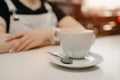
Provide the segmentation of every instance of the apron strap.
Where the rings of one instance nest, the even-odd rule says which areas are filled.
[[[7,5],[10,12],[16,12],[17,10],[17,9],[11,0],[4,0]]]
[[[45,1],[44,5],[48,12],[53,12],[52,6],[48,3],[46,2]]]

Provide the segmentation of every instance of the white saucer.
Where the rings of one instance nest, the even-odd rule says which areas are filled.
[[[66,64],[62,63],[59,59],[54,56],[51,55],[50,57],[50,61],[55,64],[63,67],[76,69],[85,68],[94,66],[102,62],[103,61],[103,57],[98,54],[90,52],[89,53],[88,57],[87,55],[85,59],[74,59],[72,64]]]

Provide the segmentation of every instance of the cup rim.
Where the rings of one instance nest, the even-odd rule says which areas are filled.
[[[67,34],[76,34],[89,33],[93,33],[95,31],[91,30],[82,30],[84,31],[79,31],[75,33],[72,31],[60,31],[60,33]]]

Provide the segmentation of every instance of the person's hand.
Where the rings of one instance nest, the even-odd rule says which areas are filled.
[[[36,29],[23,32],[15,34],[10,35],[7,39],[7,41],[16,40],[15,44],[11,47],[10,51],[12,52],[16,52],[28,50],[33,48],[40,47],[47,45],[51,44],[50,43],[50,41],[52,37],[52,29],[46,28],[39,28],[41,29]]]
[[[6,42],[6,39],[9,35],[10,37],[10,34],[4,33],[0,33],[0,53],[10,52],[9,51],[9,50],[14,42],[16,41],[14,40],[9,41],[11,42]]]

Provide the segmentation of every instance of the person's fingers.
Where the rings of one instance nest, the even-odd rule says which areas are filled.
[[[23,50],[23,51],[28,50],[34,48],[36,48],[44,46],[50,45],[50,42],[48,41],[42,41],[38,43],[36,42],[32,42],[32,43],[27,45]]]
[[[23,49],[24,51],[27,50],[37,47],[39,44],[40,46],[40,43],[34,42],[33,42],[27,46]]]
[[[22,38],[17,40],[13,45],[11,49],[12,52],[16,52],[17,49],[26,41],[28,37],[27,36],[23,36]]]
[[[19,52],[19,51],[23,51],[25,47],[27,47],[30,43],[31,45],[32,39],[28,39],[24,41],[16,51]]]
[[[16,39],[23,36],[24,34],[24,32],[19,33],[13,34],[12,34],[7,37],[6,41],[10,41],[14,39]]]
[[[9,52],[15,52],[15,51],[20,44],[18,41],[15,41],[15,42],[11,48],[10,48]]]
[[[23,45],[24,45],[27,40],[31,40],[29,38],[29,36],[25,35],[27,36],[24,36],[20,39],[18,41],[19,45],[17,47],[15,51],[18,52],[16,51],[20,51],[18,49]]]

